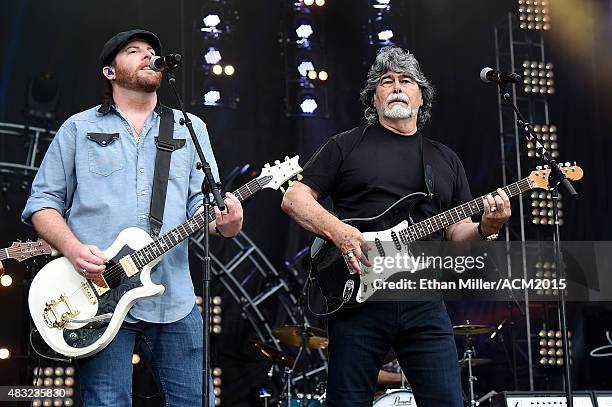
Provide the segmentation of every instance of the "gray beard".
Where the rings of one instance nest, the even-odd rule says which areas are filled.
[[[411,118],[415,116],[415,110],[409,107],[403,107],[399,105],[396,105],[390,108],[386,107],[383,112],[383,116],[388,119],[407,119]]]

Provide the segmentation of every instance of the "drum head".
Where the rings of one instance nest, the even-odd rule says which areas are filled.
[[[416,407],[416,403],[412,391],[408,389],[390,389],[382,396],[375,400],[373,406],[376,407],[390,407],[395,406]]]

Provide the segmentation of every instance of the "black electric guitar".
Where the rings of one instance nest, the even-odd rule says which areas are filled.
[[[471,216],[483,211],[483,196],[416,223],[412,223],[411,211],[428,195],[418,192],[403,197],[382,213],[375,217],[346,219],[342,221],[361,231],[366,242],[375,242],[376,245],[385,242],[395,246],[399,252],[404,251],[409,252],[410,244]],[[393,273],[374,273],[371,267],[361,265],[362,273],[352,275],[342,255],[333,242],[317,237],[311,247],[312,268],[310,274],[311,280],[318,286],[330,305],[335,307],[356,306],[370,298],[376,291],[374,282],[379,280],[386,281]],[[533,171],[525,178],[503,188],[508,197],[513,197],[532,189],[547,189],[550,169],[546,168]],[[566,165],[561,168],[563,173],[571,180],[581,180],[583,173],[581,167]]]

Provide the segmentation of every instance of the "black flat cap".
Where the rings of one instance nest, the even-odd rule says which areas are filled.
[[[120,32],[108,40],[103,47],[100,56],[100,60],[101,66],[107,66],[112,62],[119,51],[132,39],[137,38],[145,40],[152,46],[156,53],[156,55],[160,55],[162,47],[159,38],[152,32],[140,29],[134,29],[128,31]]]

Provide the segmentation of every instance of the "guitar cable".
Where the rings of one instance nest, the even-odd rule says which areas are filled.
[[[328,316],[333,314],[340,310],[346,303],[347,302],[344,298],[342,302],[337,308],[334,309],[334,310],[323,313],[318,313],[312,310],[310,302],[310,296],[311,280],[309,276],[308,280],[307,295],[307,306],[309,311],[316,316]],[[323,298],[325,299],[326,307],[326,311],[329,307],[328,300],[324,295]]]
[[[59,358],[47,355],[45,355],[38,351],[35,346],[33,340],[33,333],[38,332],[36,328],[32,328],[32,329],[29,336],[30,345],[32,349],[39,357],[39,364],[40,362],[40,358],[71,364],[72,363],[72,359]]]

